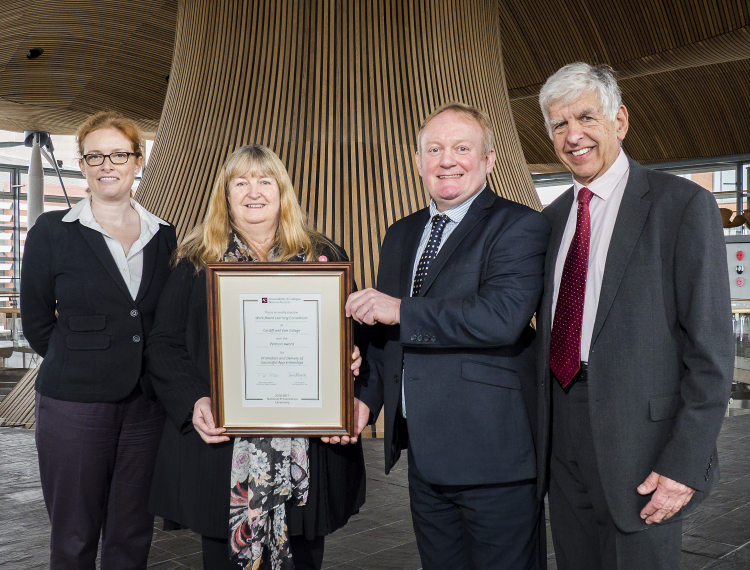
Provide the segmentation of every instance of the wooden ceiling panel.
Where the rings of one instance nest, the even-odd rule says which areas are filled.
[[[504,43],[504,61],[513,113],[526,159],[534,171],[546,172],[561,170],[544,127],[537,100],[539,91],[547,77],[563,65],[575,61],[610,64],[617,73],[633,128],[623,147],[634,157],[644,163],[745,153],[750,146],[750,132],[743,108],[750,96],[747,68],[750,57],[750,4],[745,0],[708,1],[700,0],[624,0],[620,1],[560,0],[532,4],[523,0],[498,0],[501,9],[500,28]]]
[[[750,92],[742,86],[750,75],[750,59],[741,62],[683,69],[644,78],[633,78],[623,82],[626,89],[625,105],[633,109],[631,127],[625,146],[634,158],[643,162],[652,162],[737,154],[739,149],[750,150],[750,120],[747,113],[750,108]]]
[[[506,71],[511,98],[517,89],[540,86],[548,76],[565,64],[575,61],[607,63],[616,68],[631,66],[646,62],[654,56],[738,31],[750,26],[750,4],[745,0],[734,0],[706,2],[702,0],[547,0],[536,2],[525,0],[498,0],[500,8],[500,31],[504,41]]]
[[[167,87],[166,78],[170,71],[178,0],[113,2],[100,2],[40,0],[34,1],[5,0],[0,15],[0,28],[3,32],[0,42],[0,128],[17,130],[28,129],[52,130],[61,134],[69,134],[91,113],[104,109],[118,110],[131,116],[149,133],[156,131]],[[27,50],[38,46],[45,50],[42,56],[33,60],[26,59]]]

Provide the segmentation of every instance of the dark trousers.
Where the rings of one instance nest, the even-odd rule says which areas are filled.
[[[100,534],[102,538],[101,570],[145,569],[153,532],[153,516],[146,510],[156,454],[166,414],[161,405],[148,399],[138,390],[118,403],[86,403],[61,401],[36,394],[36,438],[42,489],[51,524],[51,570],[94,570]]]
[[[558,570],[679,570],[681,547],[682,518],[665,523],[651,525],[648,529],[634,533],[622,533],[614,524],[608,509],[599,473],[591,429],[588,400],[588,385],[584,374],[584,381],[574,381],[566,395],[556,380],[552,380],[553,406],[551,471],[549,495],[550,521]]]
[[[504,484],[467,486],[430,484],[420,475],[415,465],[413,455],[409,450],[409,489],[413,524],[422,564],[424,570],[504,570],[535,570],[546,567],[546,551],[544,539],[543,505],[536,499],[536,480]]]
[[[290,544],[295,570],[321,570],[323,559],[325,538],[321,536],[309,541],[303,535],[290,537]],[[218,539],[202,536],[203,564],[203,570],[238,570],[244,566],[230,561],[228,540]]]

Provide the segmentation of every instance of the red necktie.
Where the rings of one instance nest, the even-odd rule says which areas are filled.
[[[563,388],[570,383],[580,368],[581,337],[582,321],[589,253],[590,231],[590,218],[589,203],[594,193],[584,187],[579,190],[576,229],[565,260],[558,295],[551,335],[550,368]]]

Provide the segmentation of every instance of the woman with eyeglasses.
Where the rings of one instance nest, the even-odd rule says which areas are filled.
[[[101,535],[101,570],[146,568],[153,529],[153,516],[147,512],[147,500],[165,414],[144,377],[143,351],[154,317],[157,301],[170,272],[169,261],[176,244],[175,228],[144,209],[131,196],[134,178],[143,165],[145,145],[136,123],[116,113],[108,112],[93,115],[78,128],[77,139],[81,170],[87,180],[89,195],[69,210],[42,213],[26,237],[21,276],[21,311],[23,331],[31,347],[43,358],[36,381],[36,436],[42,489],[51,524],[50,569],[94,570]]]

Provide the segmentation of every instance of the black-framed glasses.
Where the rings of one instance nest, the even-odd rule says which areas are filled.
[[[88,166],[98,166],[103,164],[105,159],[109,158],[110,162],[115,165],[121,165],[127,163],[131,155],[138,156],[138,153],[130,152],[115,152],[117,153],[103,154],[93,153],[87,154],[82,157]]]

